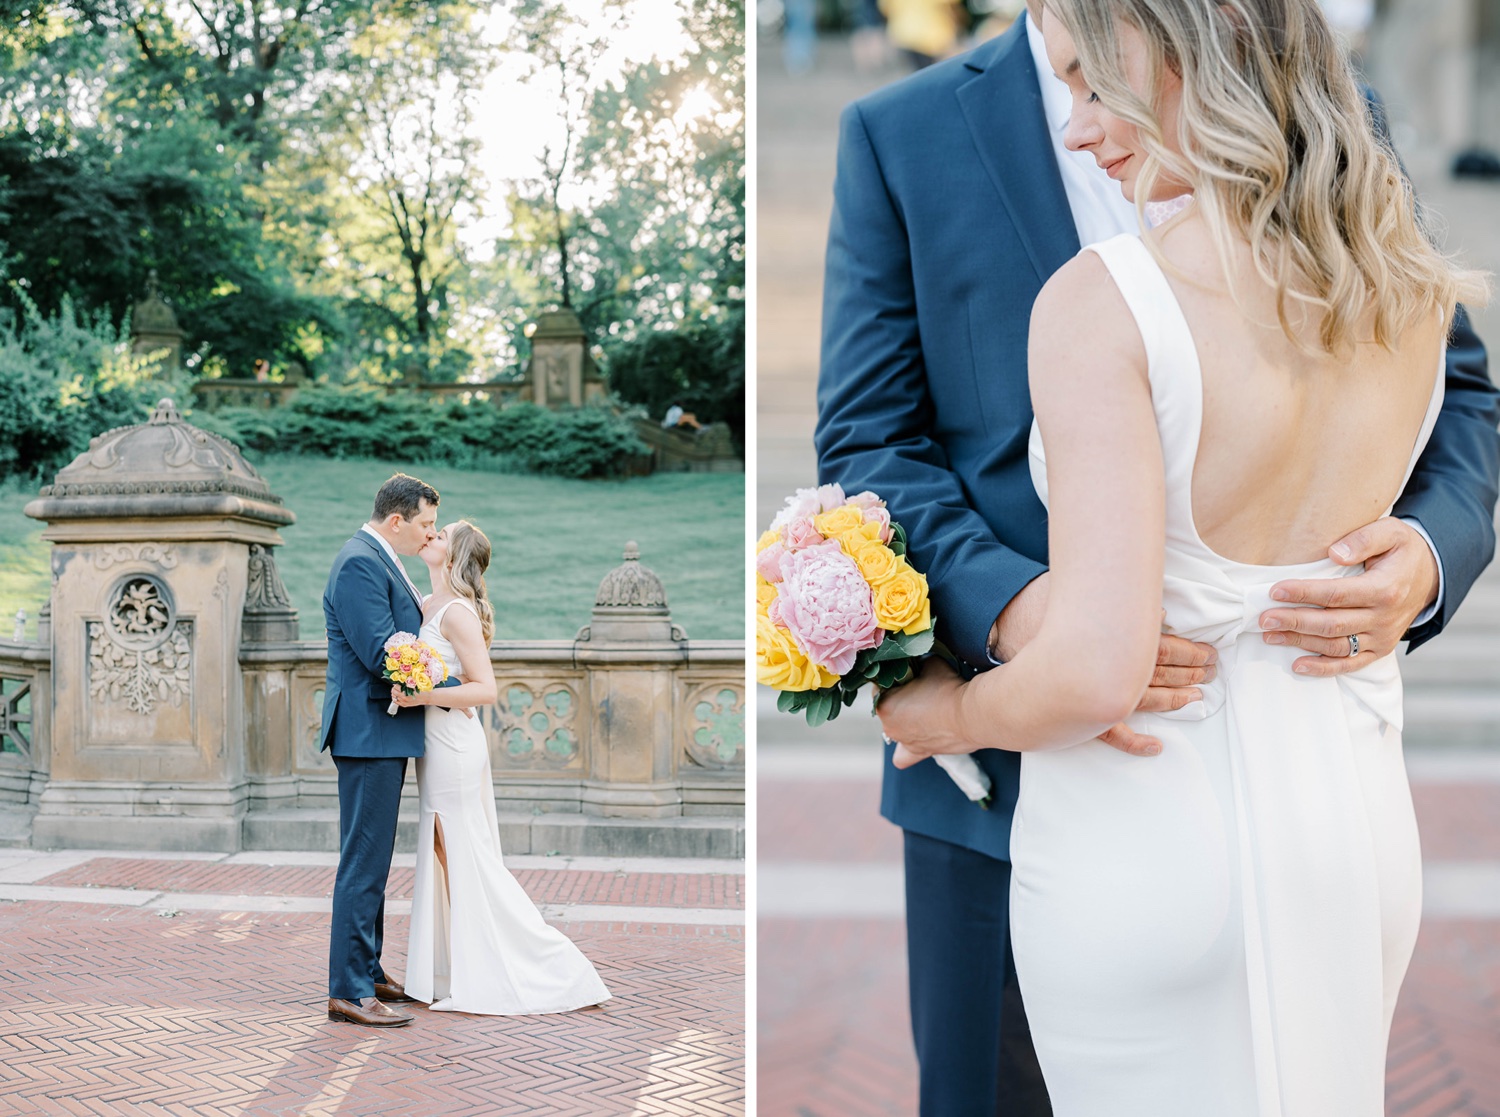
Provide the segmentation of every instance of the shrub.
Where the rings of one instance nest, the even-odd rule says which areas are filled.
[[[526,402],[501,409],[489,403],[430,399],[417,392],[389,391],[374,386],[318,387],[301,390],[288,404],[272,411],[230,407],[211,413],[195,413],[190,420],[248,449],[345,459],[401,458],[473,468],[526,471],[575,478],[596,478],[622,475],[633,456],[646,453],[627,420],[601,408],[556,413]]]
[[[693,413],[703,424],[722,421],[729,424],[737,445],[743,447],[744,421],[744,316],[737,314],[722,319],[669,330],[655,330],[608,348],[608,380],[612,391],[625,402],[643,406],[651,417],[660,419],[674,403]]]
[[[181,394],[182,384],[158,378],[156,361],[131,357],[128,335],[112,326],[105,311],[93,316],[77,312],[66,298],[56,314],[45,318],[27,301],[18,324],[0,330],[0,481],[8,477],[38,478],[60,468],[85,449],[90,438],[112,428],[144,421],[160,396]]]

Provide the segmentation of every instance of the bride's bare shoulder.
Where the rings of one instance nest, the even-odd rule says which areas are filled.
[[[1099,376],[1117,376],[1124,367],[1145,376],[1147,368],[1146,352],[1138,327],[1112,273],[1097,252],[1082,251],[1060,269],[1048,281],[1034,304],[1031,321],[1029,369],[1034,388],[1041,377],[1055,382],[1059,375],[1087,379]]]

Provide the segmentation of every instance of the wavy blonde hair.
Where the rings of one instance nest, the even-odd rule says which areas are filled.
[[[1190,184],[1229,275],[1234,242],[1247,241],[1259,276],[1276,291],[1278,323],[1291,341],[1309,351],[1296,326],[1310,311],[1324,352],[1345,352],[1367,337],[1366,316],[1373,312],[1373,341],[1391,350],[1406,328],[1437,306],[1450,322],[1456,301],[1485,301],[1488,286],[1482,273],[1462,270],[1435,248],[1420,224],[1415,198],[1391,147],[1376,137],[1370,110],[1342,47],[1314,0],[1043,0],[1073,37],[1086,80],[1110,112],[1138,128],[1144,158],[1135,201],[1145,228],[1144,206],[1164,173]],[[1157,108],[1132,90],[1125,76],[1118,30],[1120,20],[1142,32],[1148,54],[1147,90],[1158,90],[1168,69],[1182,78],[1176,154],[1168,148]]]
[[[480,619],[483,637],[487,645],[492,640],[494,629],[494,612],[488,599],[484,575],[491,558],[491,545],[484,533],[468,521],[460,520],[455,523],[448,539],[449,582],[455,592],[473,604]]]

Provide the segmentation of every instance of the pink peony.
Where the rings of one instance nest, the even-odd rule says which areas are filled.
[[[787,628],[810,659],[841,677],[851,669],[859,651],[875,646],[881,639],[875,616],[872,592],[852,560],[842,553],[837,543],[826,542],[786,553],[781,560],[782,581],[778,584],[775,622]]]
[[[819,504],[818,512],[828,512],[847,503],[842,487],[835,483],[820,486],[814,492]]]

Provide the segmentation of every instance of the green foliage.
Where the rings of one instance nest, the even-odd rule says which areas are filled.
[[[740,313],[727,318],[669,330],[656,330],[607,346],[609,387],[624,401],[644,407],[650,416],[659,417],[676,403],[705,423],[727,421],[738,444],[744,445],[744,319]]]
[[[556,413],[526,402],[502,408],[485,401],[435,400],[411,391],[390,391],[374,386],[356,385],[341,387],[311,387],[300,391],[288,404],[270,411],[228,407],[213,413],[194,412],[192,421],[253,451],[312,455],[340,459],[372,459],[405,452],[424,461],[460,466],[496,468],[578,479],[619,477],[645,449],[625,419],[598,407]]]
[[[0,480],[10,477],[35,478],[59,469],[85,448],[89,439],[105,430],[145,420],[157,398],[181,387],[153,378],[154,362],[130,357],[129,343],[101,312],[91,316],[76,312],[66,297],[57,313],[47,317],[23,298],[19,323],[0,331]]]

